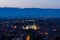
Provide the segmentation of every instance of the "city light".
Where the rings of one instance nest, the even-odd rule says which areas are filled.
[[[15,29],[18,27],[14,26],[12,27]]]
[[[30,35],[27,35],[26,40],[30,40]]]
[[[36,20],[34,19],[34,20],[24,20],[24,19],[23,20],[15,20],[15,23],[13,19],[11,22],[9,20],[8,23],[3,21],[3,22],[1,22],[2,24],[0,24],[1,27],[1,31],[3,33],[4,36],[10,36],[10,35],[14,37],[16,37],[16,38],[12,38],[18,40],[20,36],[20,39],[22,39],[23,40],[24,39],[24,40],[31,40],[31,37],[32,39],[35,39],[35,38],[40,38],[40,39],[43,38],[43,39],[47,39],[48,40],[49,39],[50,40],[51,39],[52,40],[52,39],[55,40],[55,36],[56,38],[60,36],[60,31],[59,28],[60,28],[60,25],[58,24],[58,26],[56,26],[57,25],[57,22],[54,22],[49,19],[47,20],[47,19],[38,19],[38,20]],[[53,20],[56,21],[53,19]],[[42,21],[42,20],[44,20]],[[52,37],[54,37],[52,38]],[[56,23],[56,24],[55,24]],[[28,35],[27,34],[28,34]],[[18,38],[18,39],[17,38]]]
[[[38,29],[37,26],[33,25],[28,25],[25,27],[22,28],[25,29],[30,29],[37,30]]]

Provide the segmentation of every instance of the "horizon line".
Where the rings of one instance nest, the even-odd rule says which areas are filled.
[[[60,8],[45,8],[33,7],[22,7],[24,8],[20,7],[0,7],[1,8],[17,8],[22,9],[29,8],[33,8],[44,9],[60,9]]]

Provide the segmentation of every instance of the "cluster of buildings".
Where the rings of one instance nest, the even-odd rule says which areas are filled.
[[[13,36],[14,37],[10,38],[10,40],[37,40],[35,39],[40,40],[60,40],[60,19],[58,18],[42,18],[38,19],[1,19],[0,22],[0,36],[1,34],[0,38],[3,36],[1,35],[7,36],[6,39],[8,39],[7,37]]]

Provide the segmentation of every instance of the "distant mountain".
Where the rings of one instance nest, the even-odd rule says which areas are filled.
[[[46,9],[34,8],[23,8],[25,9],[17,8],[0,8],[0,17],[8,17],[6,16],[11,17],[18,17],[16,16],[21,17],[50,17],[48,16],[55,17],[60,17],[60,9]]]

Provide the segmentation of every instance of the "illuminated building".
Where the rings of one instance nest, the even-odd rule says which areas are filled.
[[[24,29],[30,29],[37,30],[38,28],[35,24],[35,20],[33,25],[28,25],[25,27],[22,28]]]

